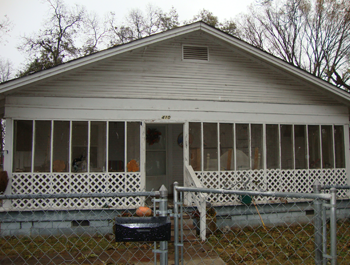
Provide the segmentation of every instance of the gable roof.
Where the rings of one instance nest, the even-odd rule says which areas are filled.
[[[9,81],[0,85],[0,98],[4,98],[4,94],[10,93],[14,90],[30,84],[50,78],[100,61],[114,56],[132,51],[136,49],[144,47],[190,33],[198,31],[202,31],[227,44],[227,46],[239,51],[247,55],[264,62],[277,69],[281,70],[294,76],[300,80],[319,89],[320,93],[324,93],[346,105],[350,106],[350,94],[347,92],[313,75],[282,60],[247,43],[231,35],[225,33],[217,29],[202,22],[196,22],[191,24],[153,35],[142,39],[137,40],[118,46],[104,50],[88,56],[73,60],[49,69],[45,70],[23,77]]]

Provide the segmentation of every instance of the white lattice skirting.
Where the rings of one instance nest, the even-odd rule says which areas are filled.
[[[11,184],[12,189],[11,194],[65,194],[96,193],[135,192],[141,191],[141,174],[138,172],[130,173],[80,173],[82,174],[73,173],[13,173]],[[71,199],[67,198],[57,199],[40,199],[12,200],[11,207],[17,210],[32,209],[65,209],[87,209],[116,208],[135,208],[141,205],[142,199],[138,197],[103,198],[77,198]]]
[[[207,188],[262,191],[281,192],[309,193],[313,191],[313,185],[316,180],[319,180],[322,185],[330,185],[334,184],[341,185],[347,185],[346,169],[342,168],[340,169],[326,169],[282,170],[257,170],[235,171],[225,171],[218,172],[214,171],[202,172],[196,172],[196,175],[200,180],[203,186]],[[239,199],[238,196],[231,196],[223,194],[209,194],[208,201],[214,204],[223,204],[238,203]],[[263,197],[259,196],[253,198],[257,202],[269,202],[274,201],[278,198],[268,197]],[[346,194],[346,190],[338,190],[338,198],[349,198]]]

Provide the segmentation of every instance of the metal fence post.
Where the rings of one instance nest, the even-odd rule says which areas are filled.
[[[174,202],[174,249],[175,247],[174,252],[175,256],[174,259],[175,265],[178,265],[179,263],[179,234],[178,209],[178,194],[176,188],[178,186],[178,182],[174,182],[173,198]]]
[[[159,211],[159,215],[162,216],[167,216],[168,214],[167,208],[168,198],[168,192],[167,188],[163,185],[162,185],[159,191],[160,192]],[[166,241],[161,241],[160,244],[160,264],[163,265],[167,265],[168,263],[168,242]]]
[[[315,264],[317,265],[321,265],[323,262],[323,252],[322,254],[323,248],[322,225],[322,202],[318,199],[314,199],[313,204],[314,202],[314,225],[315,231],[314,229],[315,251]],[[319,194],[321,191],[321,185],[320,183],[317,179],[313,185],[313,189],[315,194]]]
[[[336,265],[337,263],[337,233],[336,206],[336,198],[337,192],[336,188],[332,188],[330,189],[331,195],[331,200],[330,205],[331,203],[330,216],[330,231],[331,251],[332,261],[331,263],[332,265]]]

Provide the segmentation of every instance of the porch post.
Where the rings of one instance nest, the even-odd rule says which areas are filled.
[[[7,187],[4,193],[5,194],[7,195],[12,194],[12,168],[13,162],[12,164],[13,156],[13,138],[14,140],[13,133],[13,120],[7,117],[6,122],[6,128],[4,152],[3,171],[7,171],[8,177],[8,182]],[[6,208],[10,208],[11,206],[11,200],[5,200],[2,205]]]
[[[146,159],[145,161],[146,154],[146,125],[144,121],[142,121],[140,125],[140,164],[141,182],[141,190],[146,190]]]

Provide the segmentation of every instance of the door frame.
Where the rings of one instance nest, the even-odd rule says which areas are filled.
[[[141,185],[145,191],[147,187],[146,161],[147,157],[147,144],[146,140],[147,126],[158,125],[165,126],[166,134],[166,173],[163,178],[167,178],[169,171],[169,149],[168,145],[169,133],[169,127],[172,125],[182,125],[183,141],[183,148],[182,168],[183,166],[182,173],[182,183],[184,180],[185,162],[186,152],[186,146],[185,142],[186,140],[185,135],[186,137],[185,129],[188,128],[188,122],[172,122],[166,121],[168,122],[154,121],[146,121],[142,123],[141,136],[141,158],[142,156],[141,163],[141,167],[143,172],[142,177],[143,181],[141,181]],[[167,183],[172,180],[165,179],[165,183],[161,183],[171,188],[168,190],[168,194],[173,194],[172,183]]]

